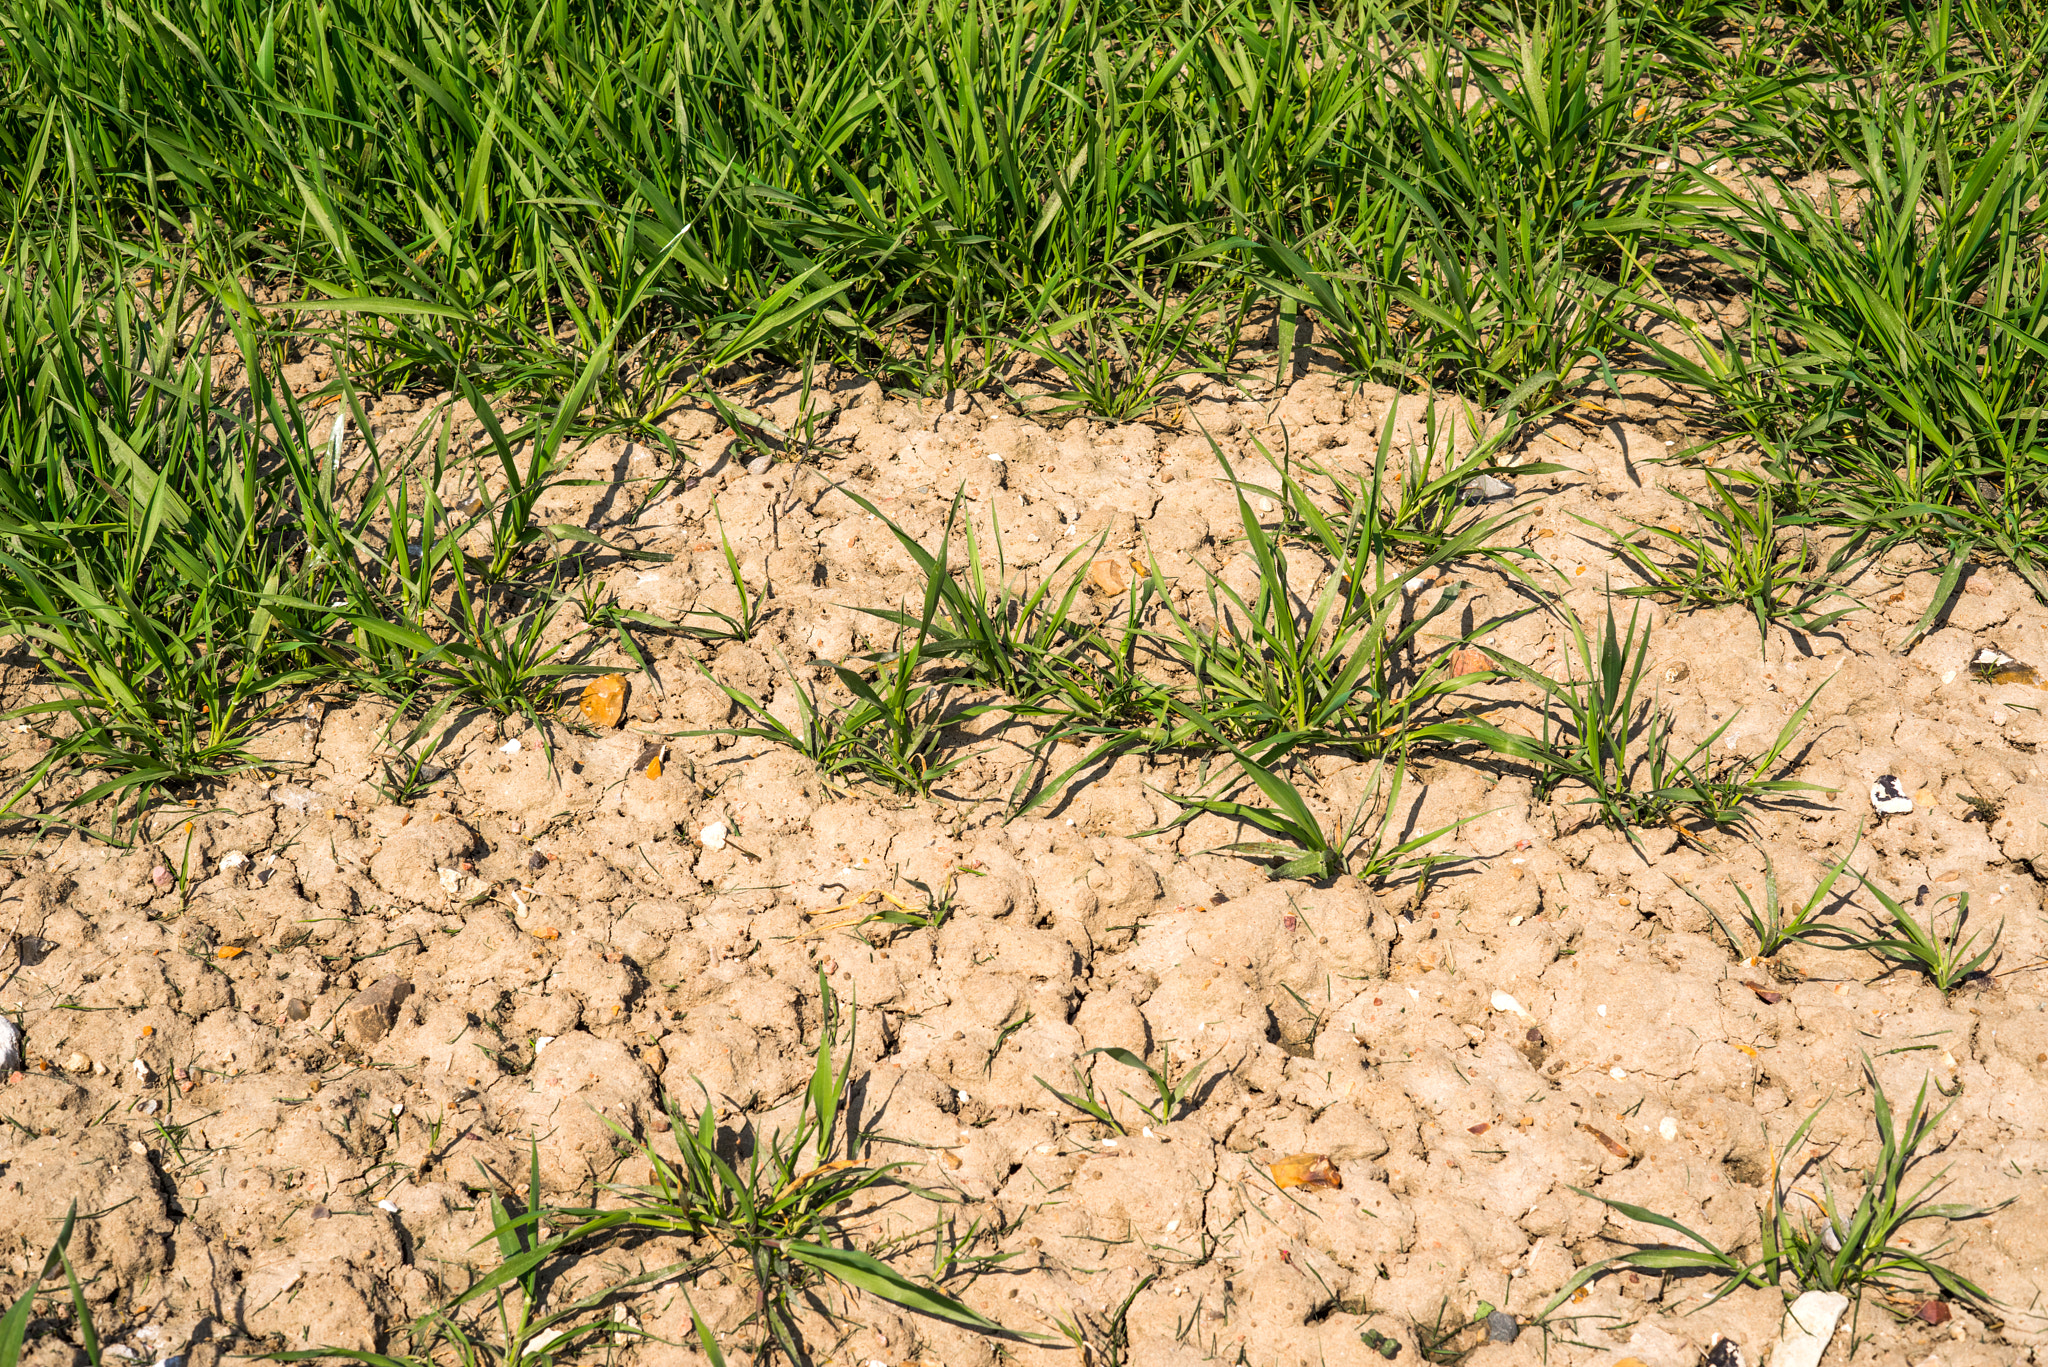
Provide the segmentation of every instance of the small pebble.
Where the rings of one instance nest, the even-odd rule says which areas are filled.
[[[705,826],[700,833],[700,842],[707,850],[718,851],[724,849],[727,843],[728,829],[723,822],[714,822]]]
[[[1513,1343],[1519,1338],[1519,1327],[1512,1315],[1502,1311],[1494,1311],[1487,1316],[1486,1323],[1488,1341],[1507,1345]]]

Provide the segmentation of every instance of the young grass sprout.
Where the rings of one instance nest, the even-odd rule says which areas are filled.
[[[1765,855],[1763,906],[1759,908],[1739,882],[1734,887],[1744,906],[1742,919],[1756,942],[1753,957],[1769,960],[1791,944],[1854,939],[1843,926],[1826,920],[1830,894],[1860,842],[1861,830],[1847,853],[1830,868],[1806,900],[1790,912],[1780,901],[1779,883],[1774,863]],[[1680,883],[1679,888],[1708,911],[1738,958],[1745,957],[1741,942],[1715,910],[1690,887]]]
[[[1822,1107],[1810,1113],[1774,1158],[1770,1189],[1759,1217],[1758,1255],[1753,1261],[1720,1246],[1672,1218],[1639,1206],[1580,1191],[1628,1219],[1682,1236],[1687,1245],[1659,1245],[1599,1260],[1579,1270],[1534,1317],[1543,1321],[1581,1287],[1612,1270],[1630,1268],[1659,1273],[1700,1273],[1721,1279],[1709,1298],[1714,1301],[1743,1286],[1779,1290],[1788,1302],[1804,1291],[1841,1292],[1857,1300],[1865,1290],[1924,1295],[1930,1292],[1990,1309],[1990,1297],[1975,1283],[1938,1259],[1947,1243],[1903,1236],[1908,1227],[1928,1220],[1945,1224],[1990,1215],[1986,1208],[1931,1200],[1946,1169],[1909,1190],[1923,1148],[1949,1111],[1929,1111],[1925,1080],[1902,1127],[1897,1124],[1890,1104],[1866,1058],[1865,1073],[1879,1148],[1876,1164],[1858,1175],[1855,1204],[1846,1207],[1824,1176],[1820,1196],[1794,1184],[1802,1173],[1822,1166],[1821,1154],[1784,1168],[1805,1139]]]
[[[1972,955],[1981,934],[1981,928],[1964,935],[1969,919],[1969,893],[1952,894],[1956,905],[1943,930],[1940,920],[1940,898],[1924,923],[1860,871],[1856,876],[1883,908],[1890,923],[1890,934],[1866,939],[1850,938],[1851,947],[1867,949],[1891,964],[1920,970],[1946,996],[1991,960],[2002,936],[2004,923],[1993,929],[1987,942]]]

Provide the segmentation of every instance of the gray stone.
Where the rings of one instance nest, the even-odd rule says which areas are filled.
[[[1487,1336],[1490,1342],[1505,1344],[1513,1344],[1519,1336],[1519,1328],[1513,1316],[1503,1311],[1494,1311],[1488,1315],[1486,1320]]]

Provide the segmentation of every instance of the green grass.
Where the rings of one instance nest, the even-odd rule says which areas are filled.
[[[2044,275],[2039,5],[1639,3],[1054,6],[1043,0],[948,8],[792,0],[304,6],[175,0],[135,17],[61,0],[3,0],[0,25],[0,210],[10,268],[0,303],[0,632],[29,643],[54,685],[58,740],[13,799],[90,766],[90,801],[231,775],[280,696],[315,681],[539,719],[603,639],[647,667],[637,632],[751,639],[769,589],[733,578],[739,609],[663,623],[596,601],[583,577],[604,546],[536,516],[572,434],[614,429],[676,450],[652,419],[685,393],[711,401],[758,450],[815,455],[815,422],[785,434],[718,393],[722,378],[767,364],[873,375],[893,390],[1004,389],[1032,406],[1120,420],[1146,414],[1179,377],[1288,377],[1303,346],[1325,347],[1354,376],[1451,388],[1490,413],[1482,446],[1453,460],[1435,407],[1421,448],[1396,449],[1391,414],[1369,476],[1280,460],[1278,527],[1243,513],[1262,588],[1242,601],[1214,582],[1200,623],[1153,576],[1110,623],[1072,620],[1078,574],[1013,593],[997,529],[941,580],[928,631],[894,610],[919,663],[958,665],[1083,758],[1018,788],[1030,810],[1117,754],[1205,745],[1197,718],[1239,746],[1291,735],[1366,749],[1427,713],[1451,681],[1400,677],[1389,556],[1420,569],[1479,557],[1518,571],[1507,512],[1466,506],[1471,479],[1548,472],[1510,459],[1525,423],[1643,368],[1676,383],[1764,453],[1760,474],[1715,476],[1693,532],[1648,527],[1650,589],[1685,604],[1744,603],[1759,620],[1819,631],[1852,606],[1791,536],[1834,527],[1870,553],[1917,544],[1958,575],[1972,559],[2006,559],[2044,587],[2048,274]],[[856,712],[800,743],[912,792],[944,773],[936,695],[886,665],[838,679]],[[448,427],[389,460],[320,449],[311,412],[365,419],[359,392],[443,387],[486,426],[479,506],[440,507]],[[1766,782],[1668,745],[1664,798],[1721,825]],[[278,383],[283,357],[314,341],[337,347],[341,373],[311,396]],[[1615,821],[1650,819],[1592,753],[1563,753]],[[240,355],[254,410],[226,405],[197,334]],[[1705,282],[1742,300],[1743,325],[1699,322],[1673,300]],[[1336,567],[1305,611],[1278,588],[1289,555]],[[564,602],[580,602],[587,633],[571,648],[550,627]],[[1691,336],[1682,350],[1643,328],[1657,312]]]

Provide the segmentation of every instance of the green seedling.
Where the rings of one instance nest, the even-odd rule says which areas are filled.
[[[887,658],[876,684],[844,665],[832,665],[836,677],[855,696],[852,705],[836,711],[821,703],[816,691],[790,671],[799,717],[794,728],[772,714],[760,699],[742,689],[721,683],[699,662],[700,672],[746,712],[754,725],[686,733],[746,736],[788,746],[809,759],[826,782],[839,785],[852,776],[878,781],[898,791],[922,795],[967,761],[968,755],[945,758],[940,751],[944,731],[955,722],[980,714],[979,707],[949,716],[937,706],[939,687],[918,680],[925,659],[920,635]]]
[[[1295,785],[1241,751],[1231,750],[1241,775],[1255,786],[1275,805],[1259,806],[1224,797],[1164,795],[1184,809],[1173,824],[1140,834],[1155,834],[1205,813],[1248,824],[1277,839],[1239,842],[1220,847],[1221,851],[1280,861],[1269,869],[1271,878],[1328,881],[1348,874],[1363,880],[1377,879],[1428,862],[1419,851],[1483,814],[1464,817],[1436,829],[1390,845],[1386,844],[1406,771],[1405,755],[1396,759],[1390,787],[1367,836],[1367,809],[1379,795],[1386,762],[1381,760],[1348,820],[1336,825],[1326,824]]]
[[[1094,1048],[1088,1054],[1103,1054],[1117,1062],[1143,1073],[1154,1089],[1154,1100],[1148,1103],[1126,1092],[1120,1092],[1152,1123],[1164,1126],[1177,1117],[1184,1103],[1210,1060],[1200,1060],[1175,1075],[1169,1046],[1162,1045],[1160,1066],[1155,1068],[1130,1050],[1117,1047]]]
[[[1597,1261],[1581,1269],[1535,1316],[1541,1322],[1583,1286],[1610,1271],[1628,1267],[1659,1273],[1703,1273],[1721,1278],[1708,1303],[1744,1286],[1779,1290],[1788,1302],[1804,1291],[1841,1292],[1857,1300],[1865,1289],[1922,1294],[1927,1290],[1988,1309],[1993,1303],[1979,1286],[1936,1259],[1946,1246],[1901,1238],[1911,1224],[1932,1220],[1946,1223],[1988,1215],[1990,1209],[1929,1201],[1945,1170],[1908,1192],[1909,1175],[1920,1160],[1919,1152],[1949,1111],[1929,1112],[1925,1079],[1903,1127],[1896,1125],[1891,1107],[1866,1057],[1864,1067],[1880,1149],[1876,1165],[1860,1174],[1861,1191],[1854,1206],[1844,1210],[1829,1185],[1820,1199],[1786,1186],[1782,1168],[1803,1142],[1825,1103],[1810,1113],[1774,1158],[1770,1193],[1759,1217],[1759,1255],[1754,1261],[1722,1248],[1675,1220],[1642,1207],[1582,1192],[1631,1220],[1683,1236],[1689,1246],[1656,1246]],[[1795,1218],[1787,1198],[1796,1196],[1822,1219]],[[1798,1172],[1819,1161],[1815,1157],[1797,1165]]]
[[[69,1206],[55,1241],[45,1257],[39,1271],[0,1320],[0,1367],[16,1367],[21,1362],[30,1322],[34,1315],[34,1304],[42,1283],[49,1280],[61,1267],[65,1276],[79,1337],[79,1346],[89,1367],[101,1367],[103,1359],[95,1323],[77,1275],[68,1258],[68,1246],[77,1218],[75,1198]]]
[[[382,779],[374,785],[387,802],[399,806],[409,806],[445,775],[446,769],[432,762],[449,734],[431,735],[456,700],[450,696],[436,703],[411,727],[406,737],[396,748],[396,757],[378,760]],[[402,710],[387,725],[387,733],[398,725],[404,714]]]
[[[518,1212],[493,1188],[487,1198],[493,1228],[486,1238],[494,1243],[500,1262],[462,1292],[400,1329],[386,1352],[330,1346],[268,1354],[270,1360],[287,1363],[343,1360],[369,1367],[434,1367],[451,1359],[468,1367],[547,1367],[560,1360],[573,1360],[612,1336],[639,1334],[634,1326],[608,1312],[608,1307],[641,1286],[667,1280],[690,1270],[687,1262],[668,1264],[605,1284],[585,1294],[558,1301],[553,1294],[562,1283],[561,1272],[594,1230],[578,1220],[581,1212],[539,1204],[540,1174],[537,1144],[529,1147],[528,1208]]]
[[[746,713],[752,725],[683,733],[687,735],[728,735],[758,739],[790,748],[811,762],[824,782],[840,788],[843,777],[860,773],[861,738],[848,728],[846,715],[821,702],[816,690],[805,683],[778,653],[785,671],[789,676],[799,712],[795,727],[775,716],[763,701],[748,691],[720,682],[702,662],[697,662],[698,671]]]
[[[878,924],[936,931],[941,930],[956,910],[956,880],[961,873],[986,877],[985,871],[971,865],[957,865],[949,871],[937,890],[917,879],[904,880],[923,895],[923,906],[918,906],[892,892],[872,888],[829,911],[853,910],[873,902],[880,907],[851,919],[819,927],[825,929],[852,927],[856,929],[872,924]]]
[[[660,691],[662,687],[659,674],[649,660],[635,629],[670,634],[689,634],[683,625],[644,611],[622,607],[614,594],[599,598],[600,585],[590,577],[576,591],[575,600],[586,629],[595,637],[609,637],[623,655],[632,660],[647,677],[651,686]]]
[[[1201,316],[1214,307],[1213,291],[1200,285],[1188,290],[1169,274],[1152,291],[1136,280],[1123,282],[1140,309],[1132,310],[1130,304],[1091,307],[1043,326],[1017,344],[1018,349],[1036,357],[1066,380],[1066,388],[1054,392],[1050,405],[1010,390],[1013,399],[1047,416],[1084,412],[1107,421],[1120,422],[1142,417],[1155,408],[1165,387],[1183,376],[1216,372],[1220,358],[1202,355],[1209,337]],[[1169,304],[1168,295],[1182,296]]]
[[[1877,899],[1890,920],[1892,935],[1868,939],[1850,939],[1850,947],[1867,949],[1892,964],[1920,969],[1944,995],[1952,992],[1991,958],[2003,933],[2003,920],[1980,950],[1971,955],[1981,932],[1972,930],[1966,939],[1964,933],[1969,917],[1969,893],[1953,894],[1957,906],[1943,931],[1936,913],[1923,924],[1899,902],[1859,871],[1857,876],[1863,887]]]
[[[1041,1077],[1034,1076],[1034,1081],[1060,1101],[1090,1117],[1119,1135],[1126,1135],[1130,1131],[1113,1113],[1106,1098],[1099,1094],[1092,1073],[1084,1073],[1077,1060],[1069,1065],[1075,1090],[1071,1093],[1059,1091]]]
[[[1249,500],[1256,490],[1240,482],[1212,440],[1211,448],[1236,492],[1241,534],[1257,569],[1257,584],[1248,597],[1211,572],[1204,587],[1214,626],[1193,623],[1175,607],[1162,581],[1152,594],[1169,618],[1149,638],[1191,681],[1174,710],[1229,743],[1268,746],[1284,735],[1299,744],[1340,744],[1377,754],[1396,733],[1414,741],[1454,737],[1455,724],[1412,722],[1414,715],[1457,690],[1440,670],[1410,683],[1401,660],[1428,626],[1454,605],[1464,585],[1454,581],[1437,592],[1426,608],[1409,606],[1411,571],[1396,571],[1388,564],[1386,539],[1355,510],[1348,525],[1329,522],[1299,482],[1283,469],[1278,499],[1306,533],[1312,549],[1334,565],[1310,595],[1292,584],[1284,536],[1265,527]],[[1476,518],[1436,548],[1428,564],[1445,564],[1482,551],[1483,539],[1497,530],[1497,520]]]
[[[1860,841],[1860,827],[1857,838],[1841,859],[1832,866],[1806,900],[1788,914],[1781,902],[1777,874],[1768,854],[1764,855],[1765,870],[1763,907],[1757,907],[1739,882],[1735,889],[1744,906],[1743,920],[1755,940],[1754,957],[1770,959],[1790,944],[1849,938],[1843,927],[1825,920],[1828,898]],[[1745,957],[1741,943],[1714,909],[1691,888],[1680,883],[1680,888],[1709,912],[1738,958]]]
[[[1091,1325],[1079,1314],[1072,1320],[1054,1319],[1055,1326],[1062,1337],[1080,1351],[1084,1361],[1104,1367],[1127,1367],[1131,1341],[1128,1316],[1135,1299],[1160,1275],[1154,1272],[1140,1279],[1112,1311],[1106,1311],[1098,1325]]]
[[[992,520],[986,548],[971,522],[963,517],[964,491],[956,492],[948,508],[938,548],[929,550],[863,496],[842,488],[844,495],[882,523],[909,557],[923,580],[925,611],[919,616],[897,609],[858,609],[917,635],[923,659],[958,663],[973,680],[1027,705],[1052,687],[1050,675],[1067,659],[1079,625],[1074,618],[1076,602],[1082,590],[1090,547],[1075,547],[1030,591],[1018,592],[1008,579],[1000,522]],[[950,549],[957,530],[965,547],[964,564],[959,571],[951,566]]]
[[[911,1280],[875,1256],[851,1246],[841,1216],[847,1204],[892,1185],[902,1164],[873,1162],[862,1156],[846,1110],[855,1024],[850,1009],[843,1020],[846,1064],[834,1061],[843,1026],[839,1005],[820,974],[819,989],[824,1016],[813,1074],[800,1099],[793,1128],[756,1141],[743,1165],[723,1153],[715,1110],[708,1099],[694,1119],[670,1105],[669,1113],[677,1154],[673,1159],[606,1119],[647,1163],[652,1177],[647,1185],[611,1185],[615,1206],[575,1211],[577,1238],[618,1242],[654,1233],[687,1235],[702,1247],[691,1264],[693,1276],[713,1269],[750,1280],[755,1296],[754,1322],[763,1336],[762,1362],[772,1344],[791,1364],[809,1361],[799,1340],[795,1316],[798,1300],[822,1277],[875,1296],[901,1308],[982,1333],[1003,1334],[1002,1328],[935,1287]]]
[[[1830,600],[1850,598],[1834,581],[1853,572],[1850,563],[1860,548],[1861,537],[1839,549],[1815,572],[1810,544],[1800,540],[1789,552],[1781,538],[1775,515],[1776,492],[1763,479],[1709,469],[1705,473],[1713,498],[1709,502],[1678,495],[1702,530],[1694,533],[1667,526],[1637,523],[1637,536],[1621,543],[1649,582],[1621,590],[1627,596],[1655,595],[1691,608],[1739,604],[1749,608],[1757,624],[1760,653],[1767,644],[1770,625],[1780,621],[1808,634],[1824,631],[1862,606],[1856,602],[1827,612],[1818,609]],[[1669,559],[1652,559],[1645,548],[1653,540],[1662,541]],[[1739,498],[1732,486],[1745,480],[1755,486],[1750,500]]]
[[[750,642],[759,624],[762,605],[748,587],[741,572],[737,555],[725,533],[721,514],[714,502],[713,513],[719,524],[721,549],[727,579],[734,592],[737,603],[737,614],[730,614],[714,608],[694,607],[686,611],[679,629],[700,639],[716,641],[723,640]],[[692,623],[693,618],[707,619],[704,623]]]
[[[1743,823],[1753,804],[1793,793],[1830,791],[1817,785],[1774,775],[1826,680],[1790,715],[1771,746],[1759,758],[1715,758],[1714,748],[1740,714],[1733,714],[1699,742],[1686,748],[1674,739],[1675,721],[1640,692],[1651,632],[1633,609],[1626,632],[1617,630],[1611,599],[1597,649],[1573,614],[1564,614],[1574,647],[1574,673],[1562,680],[1549,677],[1490,647],[1482,647],[1502,671],[1541,690],[1547,696],[1541,738],[1509,732],[1490,722],[1463,722],[1466,733],[1499,752],[1533,765],[1538,795],[1547,796],[1569,781],[1590,790],[1579,802],[1596,807],[1605,822],[1618,829],[1671,824],[1684,814],[1720,830]]]

